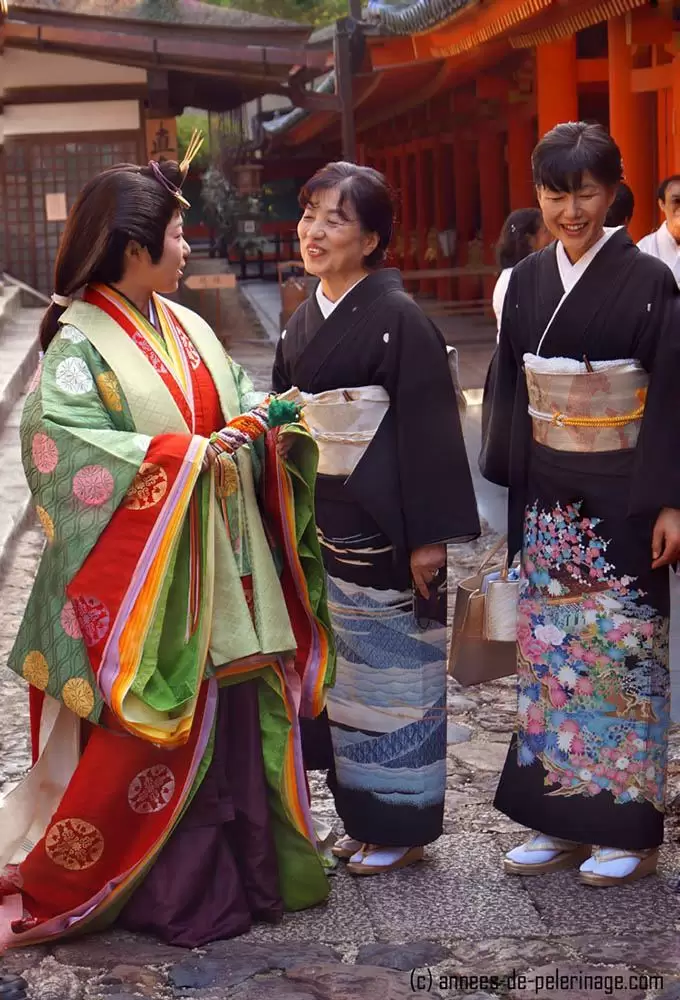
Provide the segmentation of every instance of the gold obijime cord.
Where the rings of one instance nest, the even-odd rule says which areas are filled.
[[[546,414],[529,407],[529,413],[531,417],[546,422],[558,427],[566,427],[571,426],[589,428],[612,428],[621,427],[642,420],[645,408],[644,403],[634,411],[624,414],[606,417],[571,416],[558,412],[551,414]]]

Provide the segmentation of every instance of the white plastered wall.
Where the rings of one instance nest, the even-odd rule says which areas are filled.
[[[34,104],[5,104],[0,141],[7,137],[44,134],[58,134],[119,131],[137,131],[141,126],[139,102],[128,99],[92,102],[85,99],[81,102],[73,102]],[[87,87],[105,85],[146,84],[146,71],[135,67],[123,66],[70,56],[7,48],[0,58],[0,93],[38,87],[63,86],[83,87],[83,98],[87,97]]]
[[[140,126],[139,102],[132,100],[84,102],[6,106],[4,116],[4,137],[12,137],[30,135],[122,131],[136,131]]]
[[[95,61],[78,57],[11,48],[7,48],[2,59],[2,67],[0,71],[0,81],[4,89],[32,88],[50,86],[104,85],[146,83],[146,70],[137,68]]]

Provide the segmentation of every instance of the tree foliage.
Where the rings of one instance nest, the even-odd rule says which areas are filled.
[[[322,26],[348,14],[348,5],[347,0],[208,0],[212,3],[266,16],[297,21],[315,26]]]

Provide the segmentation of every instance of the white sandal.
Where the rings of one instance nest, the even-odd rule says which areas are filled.
[[[379,845],[364,844],[359,851],[352,856],[346,870],[355,875],[363,876],[384,874],[404,868],[422,860],[424,856],[424,850],[422,846],[407,848],[386,847]]]
[[[358,851],[363,847],[362,842],[345,835],[339,839],[331,849],[332,854],[337,858],[348,860]]]
[[[656,873],[658,858],[658,848],[640,851],[601,847],[594,847],[591,855],[579,869],[579,879],[583,884],[598,887],[627,884]]]
[[[543,874],[574,867],[590,855],[590,846],[556,838],[537,832],[532,838],[512,850],[505,856],[503,864],[506,874],[529,876]]]

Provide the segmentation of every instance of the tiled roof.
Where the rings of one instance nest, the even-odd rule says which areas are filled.
[[[311,115],[308,110],[298,107],[293,107],[292,109],[262,123],[263,129],[271,135],[281,135]],[[315,82],[312,89],[317,93],[330,94],[334,93],[336,77],[335,72],[331,71]]]
[[[303,30],[304,26],[296,22],[252,14],[228,7],[217,6],[196,0],[16,0],[10,6],[10,14],[14,9],[18,14],[21,9],[92,16],[167,22],[196,26],[213,26],[227,29],[292,29]]]
[[[415,0],[405,3],[386,3],[379,0],[369,0],[366,15],[368,22],[377,26],[384,34],[407,35],[425,31],[434,28],[468,5],[475,0]]]

